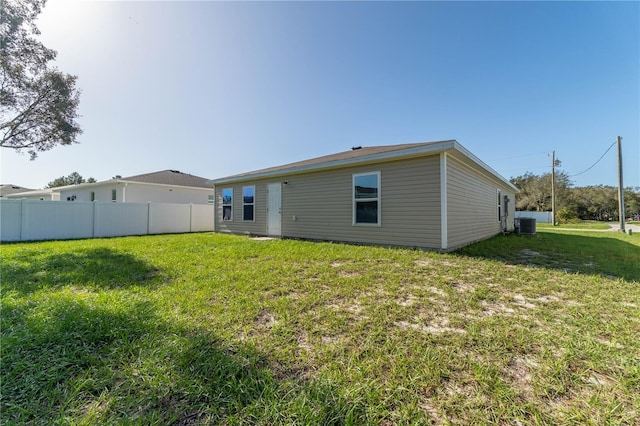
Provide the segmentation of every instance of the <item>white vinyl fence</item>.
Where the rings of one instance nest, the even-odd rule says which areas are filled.
[[[171,233],[180,233],[214,231],[214,206],[202,204],[132,203],[46,201],[33,200],[0,200],[0,242],[17,241],[71,239]]]
[[[551,212],[545,212],[523,211],[515,211],[515,218],[535,218],[537,223],[551,223],[552,219]]]

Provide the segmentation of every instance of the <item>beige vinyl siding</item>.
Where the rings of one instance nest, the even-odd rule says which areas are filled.
[[[217,232],[224,232],[240,234],[261,235],[266,235],[267,205],[267,184],[263,181],[257,183],[253,182],[249,183],[246,182],[234,184],[227,184],[216,187],[215,202],[215,228]],[[255,185],[254,212],[254,221],[243,221],[242,187]],[[232,221],[222,221],[222,189],[233,188],[232,213]]]
[[[447,223],[448,249],[452,249],[480,240],[485,239],[497,234],[501,231],[497,216],[497,190],[501,189],[505,195],[506,191],[502,188],[460,161],[451,156],[447,156],[447,207],[448,219]]]
[[[223,184],[216,188],[216,231],[241,234],[267,235],[267,184],[288,181],[287,185],[282,185],[282,236],[287,237],[429,248],[440,249],[440,193],[439,156],[429,157],[315,172],[304,174],[284,176],[278,179],[272,179]],[[380,225],[353,225],[353,173],[381,172],[380,187]],[[245,222],[241,220],[242,201],[240,196],[243,186],[256,185],[255,222]],[[221,190],[223,188],[234,188],[233,211],[233,221],[222,221]]]
[[[282,188],[282,224],[283,236],[316,239],[431,248],[440,248],[439,156],[432,156],[423,158],[367,165],[286,177],[289,183]],[[375,172],[380,172],[380,225],[353,225],[353,174]]]

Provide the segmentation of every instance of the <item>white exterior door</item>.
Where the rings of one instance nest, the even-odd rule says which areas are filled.
[[[272,184],[268,184],[267,190],[268,194],[267,208],[268,212],[267,225],[267,234],[270,236],[281,236],[281,183],[274,183]]]

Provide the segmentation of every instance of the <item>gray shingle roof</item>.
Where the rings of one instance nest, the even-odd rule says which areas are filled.
[[[207,184],[208,180],[209,179],[192,175],[175,170],[165,170],[161,171],[126,177],[120,180],[127,181],[149,183],[172,185],[194,187],[211,188],[211,184]]]
[[[479,159],[456,141],[452,139],[440,141],[366,147],[355,147],[347,151],[301,161],[211,180],[211,184],[215,185],[252,180],[252,179],[281,176],[283,177],[300,173],[306,173],[314,171],[353,166],[359,164],[379,163],[385,161],[392,161],[398,159],[437,154],[441,152],[450,152],[464,159],[479,170],[511,187],[515,191],[519,191],[516,187]]]
[[[16,193],[20,193],[24,192],[33,191],[33,189],[26,188],[11,184],[4,184],[0,185],[0,197],[3,197],[10,194]]]
[[[259,173],[274,170],[281,170],[292,168],[331,162],[366,156],[368,155],[384,153],[396,151],[435,144],[435,142],[430,142],[426,143],[417,143],[393,145],[365,147],[355,147],[348,151],[338,153],[306,160],[275,167],[259,170],[251,173]]]
[[[215,179],[211,182],[224,181],[228,181],[238,179],[249,178],[256,175],[273,174],[284,174],[291,171],[310,168],[323,167],[329,168],[343,162],[353,160],[358,161],[358,159],[371,156],[386,154],[393,156],[396,150],[400,156],[402,151],[439,145],[456,142],[452,140],[443,141],[415,143],[366,147],[355,147],[350,150],[334,154],[323,156],[301,161],[239,174],[230,176],[220,179]]]

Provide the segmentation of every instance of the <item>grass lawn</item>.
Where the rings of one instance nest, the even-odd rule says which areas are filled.
[[[550,223],[536,223],[536,228],[547,229],[582,229],[603,230],[607,230],[611,229],[607,222],[597,221],[593,221],[576,221],[568,223],[565,223],[554,226]]]
[[[540,231],[536,237],[500,236],[450,254],[286,240],[255,241],[245,237],[211,234],[171,235],[55,242],[9,244],[1,245],[1,419],[3,424],[301,424],[401,425],[406,424],[636,424],[640,415],[640,234]]]

